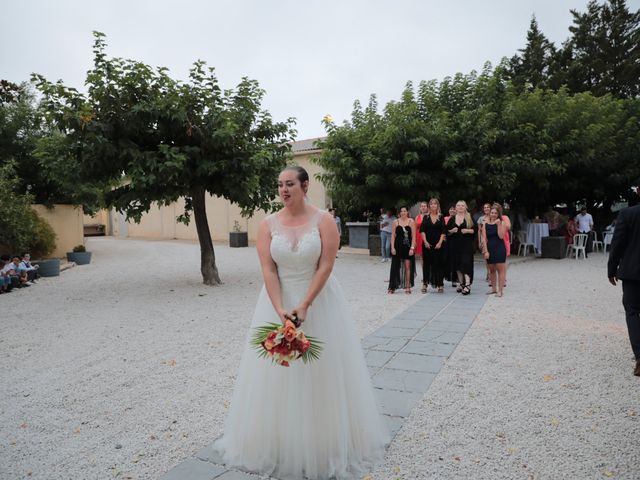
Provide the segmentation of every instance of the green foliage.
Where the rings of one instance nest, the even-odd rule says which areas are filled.
[[[77,253],[78,252],[86,252],[86,247],[83,245],[78,245],[73,247],[72,251]]]
[[[16,175],[13,161],[0,166],[0,192],[4,192],[0,196],[0,241],[1,253],[13,255],[27,251],[31,252],[34,258],[50,254],[55,247],[55,234],[49,224],[38,216],[31,206],[33,199],[31,195],[17,193],[19,181]]]
[[[2,80],[0,84],[0,166],[13,161],[19,181],[14,185],[16,193],[30,193],[34,202],[49,205],[56,203],[83,205],[85,213],[94,213],[101,201],[100,195],[102,187],[95,184],[93,179],[82,181],[77,175],[74,159],[70,158],[63,144],[63,136],[50,130],[38,108],[32,88],[27,84],[18,85]]]
[[[640,144],[639,101],[635,99],[618,99],[608,95],[597,97],[588,92],[572,96],[564,88],[556,92],[540,89],[523,91],[506,80],[506,66],[501,64],[493,70],[488,64],[481,74],[457,75],[439,82],[421,82],[416,95],[408,84],[398,102],[390,102],[380,115],[373,100],[365,112],[356,102],[351,121],[341,126],[326,124],[328,134],[317,162],[326,170],[320,177],[328,187],[333,198],[353,218],[364,209],[377,210],[381,207],[414,203],[434,196],[440,198],[443,207],[462,198],[472,204],[492,200],[506,201],[533,211],[543,211],[548,204],[584,202],[591,206],[602,203],[609,205],[627,195],[631,186],[640,182]]]

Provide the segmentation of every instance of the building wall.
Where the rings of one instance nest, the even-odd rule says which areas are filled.
[[[83,221],[83,213],[81,207],[69,205],[56,205],[51,209],[39,204],[31,207],[45,220],[50,224],[56,234],[56,247],[50,256],[61,258],[66,256],[66,253],[72,251],[73,247],[81,244],[84,245]]]
[[[105,235],[111,235],[112,231],[110,219],[110,212],[107,210],[99,210],[96,214],[92,216],[88,215],[83,215],[83,225],[91,225],[100,224],[105,226]]]
[[[197,233],[193,216],[188,226],[177,222],[176,218],[184,211],[184,200],[180,199],[171,205],[160,207],[154,206],[142,218],[139,224],[132,222],[124,222],[122,214],[114,211],[110,212],[104,211],[93,217],[85,216],[85,224],[100,223],[107,225],[107,234],[123,237],[197,240]],[[248,219],[241,216],[239,207],[220,197],[208,196],[206,202],[207,218],[213,240],[228,242],[229,232],[233,231],[236,220],[241,231],[248,231],[249,241],[255,241],[259,224],[266,215],[264,211],[256,211],[252,217]],[[310,187],[308,193],[309,200],[314,205],[323,209],[330,206],[330,200],[327,196],[323,185],[314,176],[321,172],[321,167],[311,162],[312,158],[317,152],[294,155],[294,163],[303,166],[308,172],[310,176]],[[274,189],[277,188],[274,178]]]

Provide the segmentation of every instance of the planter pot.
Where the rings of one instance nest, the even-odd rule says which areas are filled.
[[[347,222],[346,225],[348,229],[349,235],[349,247],[354,248],[360,248],[369,249],[369,222]]]
[[[248,247],[248,232],[229,232],[229,241],[230,247],[234,248],[243,247]]]
[[[40,276],[45,277],[59,276],[60,272],[60,259],[51,259],[47,260],[33,261],[33,265],[39,265],[38,272]]]
[[[564,237],[542,237],[541,242],[542,258],[546,258],[561,259],[565,258],[566,244]]]
[[[377,235],[369,235],[369,244],[368,242],[369,254],[371,256],[381,256],[381,238],[379,234]]]
[[[89,264],[91,260],[91,252],[69,252],[66,254],[68,262],[73,262],[77,265],[82,265]]]

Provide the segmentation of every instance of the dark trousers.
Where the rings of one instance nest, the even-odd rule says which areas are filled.
[[[627,325],[631,344],[636,360],[640,360],[640,281],[622,280],[623,296],[622,302],[625,309]]]

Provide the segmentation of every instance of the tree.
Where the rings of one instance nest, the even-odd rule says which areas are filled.
[[[572,9],[573,23],[569,28],[572,34],[565,47],[571,51],[571,56],[567,67],[566,82],[571,92],[589,91],[599,96],[609,93],[620,98],[637,97],[640,93],[640,10],[633,13],[627,8],[625,0],[609,0],[602,5],[592,0],[584,13]]]
[[[403,203],[410,204],[433,196],[449,201],[464,199],[472,203],[491,200],[506,201],[531,212],[542,212],[549,204],[585,202],[591,207],[608,206],[621,199],[629,198],[630,188],[640,180],[640,99],[621,99],[608,95],[598,97],[589,92],[572,95],[564,87],[557,91],[539,88],[523,90],[507,81],[507,66],[504,62],[493,69],[488,64],[480,74],[456,75],[441,82],[421,82],[416,96],[410,83],[406,86],[399,101],[389,102],[380,115],[374,101],[364,113],[357,103],[351,121],[341,126],[327,124],[328,134],[318,161],[324,168],[323,181],[329,186],[331,195],[345,209],[355,212]]]
[[[586,12],[571,10],[573,22],[569,29],[572,35],[558,48],[548,41],[539,28],[534,16],[527,34],[527,44],[510,61],[509,76],[514,84],[522,89],[526,86],[533,88],[550,88],[556,91],[565,86],[571,94],[589,91],[598,97],[608,93],[620,98],[630,98],[640,96],[640,10],[631,13],[626,4],[626,0],[608,0],[602,4],[594,0],[588,2]]]
[[[58,128],[62,136],[62,145],[67,153],[65,161],[73,164],[82,178],[93,178],[115,186],[105,194],[105,204],[125,213],[128,218],[138,222],[154,203],[165,205],[185,197],[185,210],[178,220],[188,223],[193,213],[201,250],[201,271],[204,284],[212,285],[220,283],[205,207],[206,194],[218,195],[238,204],[245,216],[257,209],[270,210],[275,194],[275,178],[286,162],[294,132],[292,119],[275,123],[268,112],[260,109],[264,93],[256,81],[243,78],[235,89],[222,90],[212,69],[201,60],[194,63],[186,83],[169,77],[167,68],[153,68],[141,62],[107,57],[105,35],[94,31],[94,66],[86,76],[87,95],[58,82],[54,84],[37,74],[33,77],[44,97],[43,103],[47,116]]]

